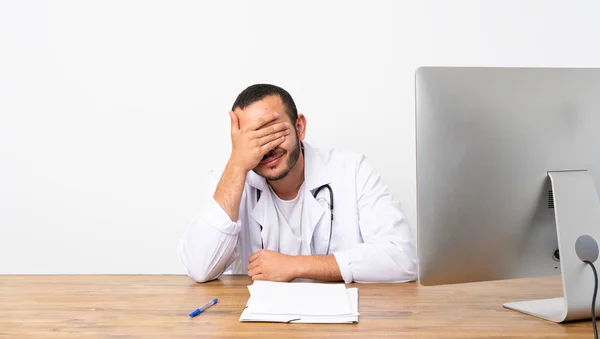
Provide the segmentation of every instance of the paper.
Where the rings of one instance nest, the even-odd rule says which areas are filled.
[[[282,283],[258,281],[248,287],[251,295],[239,321],[285,322],[298,323],[358,323],[358,288],[347,289],[343,284],[293,283]]]

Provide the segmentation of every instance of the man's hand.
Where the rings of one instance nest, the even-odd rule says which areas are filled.
[[[218,184],[213,197],[221,207],[225,211],[232,221],[237,221],[239,217],[239,210],[243,191],[247,173],[258,165],[264,155],[284,142],[285,138],[290,132],[289,123],[277,123],[269,124],[276,120],[279,115],[277,113],[264,115],[248,126],[240,130],[239,117],[232,111],[230,110],[231,124],[232,154]]]
[[[255,253],[249,258],[248,275],[254,280],[263,280],[283,282],[290,282],[296,278],[297,266],[297,257],[292,256],[264,249]]]
[[[239,119],[235,112],[230,111],[231,121],[232,154],[229,163],[247,172],[256,167],[262,159],[264,155],[284,142],[285,138],[290,132],[290,128],[289,123],[277,123],[265,126],[274,121],[279,117],[279,113],[266,114],[244,128],[240,128]]]
[[[339,267],[333,255],[317,256],[291,256],[264,249],[255,253],[249,258],[248,271],[248,275],[254,280],[263,280],[283,282],[289,282],[298,278],[325,281],[338,281],[343,280]]]

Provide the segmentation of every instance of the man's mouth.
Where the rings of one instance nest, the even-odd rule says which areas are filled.
[[[273,150],[267,153],[260,162],[261,165],[271,165],[273,164],[286,153],[285,152],[284,150],[279,149],[277,150]]]

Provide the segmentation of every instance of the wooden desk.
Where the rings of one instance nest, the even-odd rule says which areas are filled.
[[[0,338],[136,338],[140,337],[171,338],[292,338],[400,337],[406,338],[593,338],[591,321],[560,325],[541,320],[502,308],[502,302],[559,296],[561,291],[558,277],[429,287],[420,286],[416,283],[396,284],[353,284],[359,288],[360,324],[313,325],[306,324],[240,323],[238,319],[249,296],[246,286],[252,282],[246,276],[227,277],[205,284],[197,284],[184,276],[0,276]],[[200,316],[189,318],[188,313],[216,296],[220,302]]]

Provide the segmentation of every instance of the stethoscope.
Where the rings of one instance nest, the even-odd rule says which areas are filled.
[[[334,214],[333,213],[334,209],[333,196],[333,192],[328,183],[319,187],[314,191],[313,196],[317,200],[317,196],[322,189],[327,188],[329,192],[330,202],[327,203],[330,211],[330,227],[328,244],[326,254],[329,254],[330,246],[331,245],[332,231]],[[257,203],[260,198],[262,191],[257,188]],[[261,235],[261,246],[264,250],[264,242]],[[262,234],[263,226],[259,224]]]

